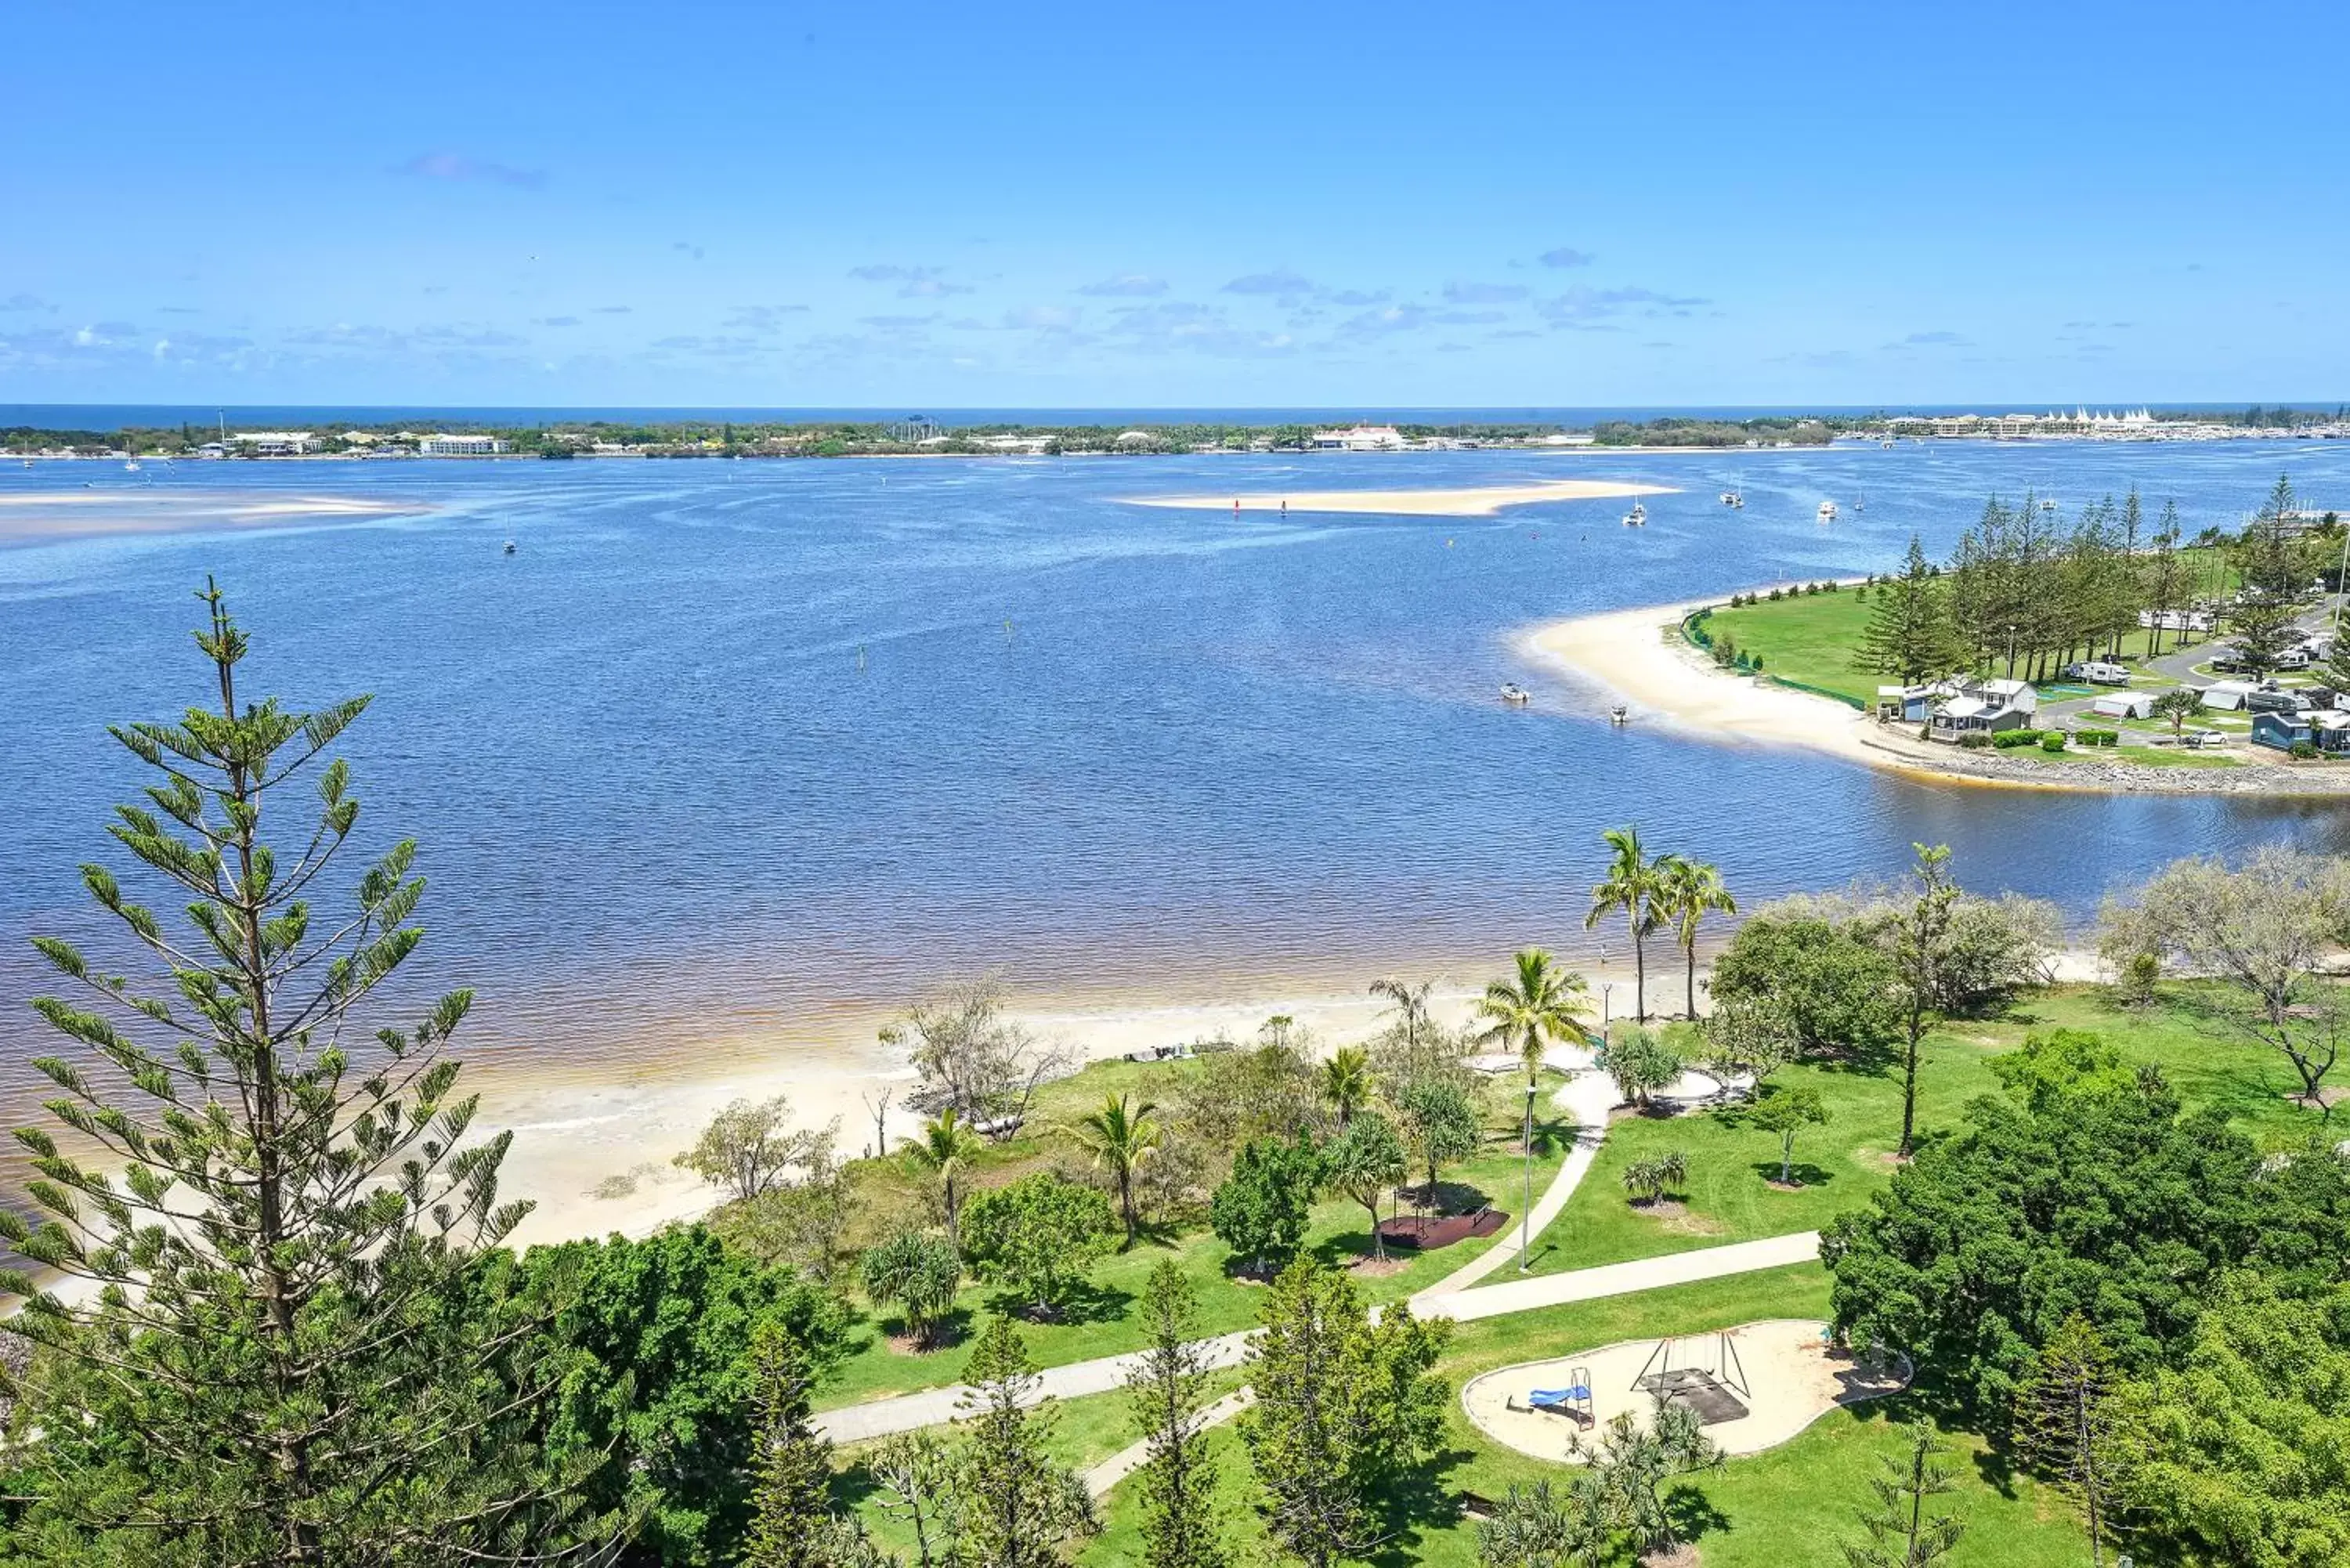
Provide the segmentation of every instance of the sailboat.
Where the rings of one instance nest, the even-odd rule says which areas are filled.
[[[1626,514],[1622,520],[1624,525],[1629,527],[1643,527],[1648,524],[1643,504],[1636,502],[1630,511]]]
[[[1742,493],[1734,487],[1721,493],[1720,497],[1721,504],[1735,509],[1742,509],[1744,504]]]

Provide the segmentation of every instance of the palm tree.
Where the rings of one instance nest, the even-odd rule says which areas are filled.
[[[1674,854],[1662,857],[1658,863],[1661,881],[1660,902],[1662,912],[1674,928],[1679,944],[1684,949],[1687,1014],[1693,1022],[1697,1017],[1694,997],[1694,948],[1701,922],[1709,912],[1736,913],[1736,903],[1721,878],[1718,867],[1711,863],[1697,862]]]
[[[1078,1138],[1092,1153],[1097,1166],[1107,1168],[1116,1179],[1126,1232],[1126,1247],[1132,1246],[1138,1225],[1133,1199],[1133,1179],[1137,1169],[1159,1149],[1162,1130],[1152,1118],[1157,1107],[1149,1102],[1132,1107],[1126,1094],[1107,1096],[1100,1108],[1084,1116],[1074,1129]]]
[[[960,1182],[970,1161],[983,1149],[981,1139],[954,1107],[949,1106],[923,1126],[920,1135],[908,1146],[907,1155],[917,1168],[936,1176],[941,1186],[949,1240],[959,1245]]]
[[[1416,1053],[1419,1033],[1429,1023],[1428,1000],[1432,987],[1426,981],[1414,985],[1391,977],[1371,981],[1368,989],[1372,994],[1386,997],[1391,1002],[1404,1031],[1407,1053]]]
[[[1354,1112],[1370,1101],[1373,1086],[1369,1054],[1364,1047],[1353,1046],[1339,1049],[1322,1065],[1322,1096],[1335,1107],[1342,1130],[1350,1124]]]
[[[1592,888],[1592,905],[1586,920],[1586,929],[1593,929],[1607,913],[1623,911],[1634,946],[1636,960],[1636,1018],[1645,1021],[1645,938],[1665,923],[1658,897],[1661,887],[1658,862],[1648,858],[1636,826],[1607,830],[1602,836],[1613,852],[1607,879]]]
[[[1478,1039],[1515,1049],[1527,1067],[1530,1084],[1534,1082],[1545,1045],[1586,1037],[1581,1012],[1587,1005],[1587,988],[1581,973],[1555,968],[1552,955],[1543,949],[1526,949],[1514,954],[1515,978],[1490,982],[1476,1006],[1475,1016],[1486,1024]]]
[[[1545,1044],[1585,1036],[1579,1013],[1587,1004],[1587,988],[1580,973],[1555,969],[1551,954],[1539,948],[1522,950],[1515,954],[1515,979],[1490,981],[1474,1012],[1487,1025],[1479,1039],[1515,1047],[1526,1066],[1530,1094],[1525,1131],[1526,1151],[1531,1153],[1533,1090]]]

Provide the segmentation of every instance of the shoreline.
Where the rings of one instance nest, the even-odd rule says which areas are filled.
[[[733,1099],[788,1096],[792,1129],[817,1127],[838,1116],[840,1155],[855,1158],[871,1147],[874,1123],[863,1096],[889,1089],[888,1134],[893,1147],[912,1133],[920,1118],[896,1101],[916,1080],[903,1051],[885,1050],[868,1028],[858,1044],[847,1023],[827,1042],[779,1044],[772,1053],[747,1051],[706,1072],[660,1060],[634,1069],[487,1069],[469,1065],[465,1079],[483,1102],[476,1127],[516,1135],[502,1171],[501,1196],[536,1203],[508,1241],[515,1248],[617,1233],[635,1237],[702,1216],[720,1203],[718,1190],[671,1164]],[[1066,1048],[1076,1068],[1146,1048],[1223,1036],[1246,1044],[1274,1014],[1287,1014],[1322,1052],[1374,1033],[1390,1004],[1361,985],[1343,992],[1327,979],[1238,988],[1211,1001],[1179,996],[1137,1000],[1014,994],[1003,1014],[1044,1042]],[[1678,1015],[1681,996],[1677,949],[1669,957],[1652,941],[1649,981],[1655,1016]],[[1430,1012],[1451,1026],[1466,1021],[1482,987],[1456,978],[1439,980]],[[1604,983],[1627,1006],[1633,974],[1629,961],[1580,964],[1567,964],[1586,978],[1596,1001]],[[598,1197],[598,1186],[614,1178],[635,1178],[632,1189]]]
[[[1628,706],[1638,718],[1657,721],[1674,733],[1713,744],[1795,747],[1920,781],[1989,788],[2095,794],[2243,794],[2324,798],[2350,795],[2350,769],[2325,774],[2243,757],[2234,768],[2164,768],[2089,759],[2039,763],[1918,740],[1834,700],[1720,670],[1681,636],[1680,624],[1696,610],[1726,605],[1728,595],[1714,596],[1547,622],[1520,630],[1511,640],[1521,654]]]

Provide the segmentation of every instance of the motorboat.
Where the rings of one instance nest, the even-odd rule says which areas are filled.
[[[1836,504],[1832,501],[1824,501],[1819,504],[1816,514],[1819,521],[1824,523],[1835,521],[1838,514]]]
[[[1611,724],[1620,726],[1628,723],[1629,714],[1627,705],[1618,704],[1611,707],[1609,716]]]
[[[124,462],[123,467],[126,472],[139,472],[141,466],[136,460]]]
[[[1884,450],[1892,450],[1897,443],[1893,439],[1887,438],[1880,441],[1880,448]]]
[[[503,554],[510,556],[516,554],[517,548],[515,541],[509,539],[504,543]]]
[[[2040,509],[2044,513],[2055,513],[2058,509],[2058,504],[2053,499],[2043,499],[2040,504]]]
[[[1647,524],[1647,516],[1643,504],[1636,502],[1632,508],[1624,516],[1622,520],[1624,525],[1629,527],[1644,527]]]
[[[1742,493],[1735,488],[1722,492],[1720,497],[1721,504],[1735,509],[1742,508],[1744,504]]]
[[[1504,682],[1500,689],[1501,699],[1506,705],[1524,705],[1530,702],[1530,693],[1513,682]]]

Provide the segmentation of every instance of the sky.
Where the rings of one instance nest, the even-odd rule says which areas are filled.
[[[2344,112],[2326,76],[2350,49],[2350,5],[2291,0],[2239,14],[2202,3],[1752,4],[1236,6],[633,4],[172,7],[17,1],[0,18],[0,401],[846,407],[2008,405],[2350,399],[2350,190]]]

